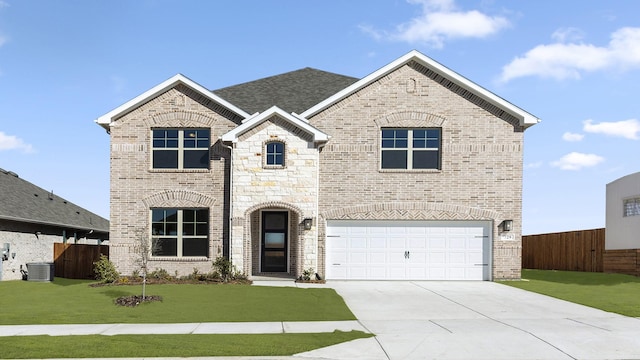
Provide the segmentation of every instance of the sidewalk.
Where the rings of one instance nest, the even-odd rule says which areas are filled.
[[[0,325],[0,337],[17,336],[49,335],[53,336],[86,335],[159,334],[268,334],[291,333],[319,333],[332,332],[336,330],[348,332],[354,330],[369,332],[357,321],[321,321],[299,322],[233,322],[199,323],[157,324],[83,324],[61,325]]]

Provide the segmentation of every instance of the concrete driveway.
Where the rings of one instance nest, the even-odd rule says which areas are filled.
[[[334,359],[561,359],[640,359],[640,320],[622,316],[532,293],[492,282],[352,281],[330,281],[327,286],[335,289],[343,298],[365,328],[376,334],[375,338],[358,340],[298,355],[295,357]]]

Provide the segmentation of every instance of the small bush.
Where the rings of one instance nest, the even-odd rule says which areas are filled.
[[[154,271],[148,274],[148,277],[156,279],[169,280],[173,278],[165,269],[157,268]]]
[[[213,272],[210,276],[215,279],[218,278],[225,282],[232,280],[246,280],[247,276],[243,273],[235,268],[230,260],[220,255],[213,263]]]
[[[114,264],[109,260],[107,256],[101,255],[99,260],[94,263],[94,271],[96,275],[97,280],[103,283],[111,283],[115,282],[119,279],[120,275],[116,269]]]
[[[302,280],[308,281],[312,279],[312,275],[313,277],[315,273],[314,270],[314,268],[309,268],[303,271]]]

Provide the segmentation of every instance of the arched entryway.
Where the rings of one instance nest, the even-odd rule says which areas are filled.
[[[248,228],[250,247],[248,259],[252,276],[278,276],[297,277],[300,273],[299,265],[302,256],[300,243],[301,221],[301,215],[299,209],[288,204],[265,204],[261,206],[252,208],[246,219],[249,219]]]

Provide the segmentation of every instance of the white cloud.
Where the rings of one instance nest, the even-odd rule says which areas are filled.
[[[0,9],[5,7],[9,7],[10,6],[8,2],[3,0],[0,0]]]
[[[457,10],[454,0],[408,0],[409,3],[423,5],[422,14],[398,26],[394,32],[380,31],[370,26],[359,26],[362,31],[370,35],[377,40],[386,39],[394,41],[401,41],[411,43],[424,43],[436,48],[441,48],[446,40],[465,38],[484,38],[494,34],[510,25],[506,18],[498,16],[490,16],[476,10],[466,11]]]
[[[532,163],[530,163],[525,165],[525,168],[528,169],[539,168],[544,164],[540,161]]]
[[[584,135],[582,134],[578,134],[569,132],[565,132],[562,137],[563,140],[570,142],[576,142],[581,141],[584,137]]]
[[[597,133],[617,137],[622,137],[627,139],[636,140],[640,139],[640,121],[636,119],[632,119],[614,122],[603,122],[595,124],[590,119],[583,122],[583,130],[592,133]]]
[[[528,76],[537,76],[561,80],[566,79],[579,79],[584,72],[591,72],[601,70],[626,70],[636,67],[640,67],[640,28],[627,27],[619,29],[611,34],[611,40],[607,46],[601,47],[577,41],[582,37],[575,29],[562,29],[555,32],[553,37],[557,42],[546,45],[538,45],[524,54],[503,67],[500,81],[507,82],[516,78]],[[565,43],[566,40],[572,40],[572,43]]]
[[[32,145],[24,143],[22,139],[12,135],[8,135],[0,131],[0,151],[11,150],[21,150],[26,153],[30,153],[34,151]]]
[[[587,154],[575,152],[571,152],[558,160],[551,163],[552,166],[557,167],[563,170],[579,170],[586,167],[590,167],[595,166],[605,160],[603,157],[593,154]]]
[[[578,41],[582,39],[583,35],[582,31],[576,28],[569,27],[571,28],[562,28],[557,30],[553,33],[551,37],[558,42],[563,43],[569,41]]]

